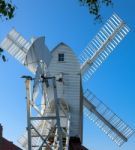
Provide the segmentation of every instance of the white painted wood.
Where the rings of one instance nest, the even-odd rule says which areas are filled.
[[[81,112],[82,110],[82,106],[80,106],[80,104],[82,100],[80,97],[80,81],[80,66],[79,62],[77,58],[70,47],[63,43],[60,43],[59,45],[55,47],[52,51],[52,57],[48,70],[51,76],[55,76],[59,74],[62,74],[63,78],[63,83],[57,82],[57,92],[58,98],[64,99],[67,104],[68,104],[70,113],[71,115],[71,122],[70,127],[71,125],[70,132],[70,136],[79,136],[81,139],[82,135],[82,131],[81,127],[82,121],[82,116]],[[58,54],[60,53],[64,53],[64,62],[59,62],[58,59]],[[49,98],[50,99],[54,97],[50,95]]]

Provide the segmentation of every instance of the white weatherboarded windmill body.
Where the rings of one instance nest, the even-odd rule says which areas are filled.
[[[50,52],[44,42],[44,37],[33,39],[29,42],[24,39],[15,29],[12,29],[4,40],[0,43],[0,47],[5,50],[6,50],[33,73],[36,76],[33,78],[29,76],[23,76],[26,80],[27,108],[27,131],[19,140],[20,144],[26,149],[31,150],[46,150],[50,149],[52,150],[85,149],[85,147],[81,146],[83,131],[83,115],[84,109],[87,116],[105,133],[116,143],[120,146],[129,139],[129,138],[135,131],[127,125],[89,90],[85,92],[83,90],[83,80],[88,80],[102,63],[125,36],[129,31],[129,29],[124,22],[115,14],[113,14],[99,32],[82,52],[78,60],[71,48],[67,45],[63,43],[59,44]]]

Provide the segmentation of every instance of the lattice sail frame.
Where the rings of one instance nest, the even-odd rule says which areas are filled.
[[[19,34],[21,33],[19,33],[13,28],[8,34],[4,40],[0,43],[0,47],[5,50],[7,50],[7,52],[17,59],[20,63],[24,65],[25,58],[27,53],[29,49],[32,44],[33,43],[29,42],[25,39],[24,39],[22,35]]]
[[[119,146],[122,146],[135,132],[135,130],[133,129],[126,123],[121,119],[113,112],[101,101],[90,91],[88,89],[84,94],[84,114],[98,126],[107,136]]]
[[[121,19],[115,14],[113,14],[108,20],[98,33],[88,45],[82,52],[79,58],[79,59],[81,63],[81,71],[84,80],[88,80],[103,62],[109,55],[120,42],[126,35],[130,30],[129,28],[122,19]]]

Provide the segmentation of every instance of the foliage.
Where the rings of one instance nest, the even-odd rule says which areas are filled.
[[[12,3],[12,1],[10,0],[11,1],[4,0],[0,0],[0,19],[3,20],[3,19],[8,20],[12,19],[14,17],[15,7]],[[1,57],[4,62],[6,61],[5,55],[3,55],[3,51],[0,47],[0,59]]]
[[[101,6],[105,5],[106,6],[112,6],[113,4],[112,0],[79,0],[80,2],[83,6],[87,6],[89,10],[89,13],[95,16],[95,20],[99,20],[102,21],[102,18],[100,10]]]
[[[14,16],[15,6],[13,5],[11,0],[10,1],[4,0],[0,0],[0,17],[1,19],[5,19],[8,20],[13,18]]]
[[[2,53],[3,53],[3,49],[0,48],[0,59],[1,57],[3,61],[6,62],[6,58],[5,57]]]

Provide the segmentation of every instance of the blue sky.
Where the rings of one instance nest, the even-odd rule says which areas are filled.
[[[47,0],[40,0],[36,1],[32,0],[27,1],[25,0],[13,0],[17,7],[16,13],[14,19],[10,21],[0,21],[0,42],[14,26],[26,39],[28,39],[33,36],[37,37],[43,35],[46,37],[46,43],[50,50],[62,41],[70,45],[76,54],[78,56],[92,38],[98,31],[103,24],[94,24],[93,17],[89,15],[87,8],[79,6],[78,0],[57,0],[53,1]],[[106,104],[124,120],[133,127],[135,128],[135,108],[134,110],[135,102],[135,53],[135,21],[133,11],[135,7],[135,3],[131,0],[125,1],[120,1],[114,0],[114,8],[103,8],[102,13],[104,17],[104,21],[111,16],[114,11],[127,23],[131,30],[124,40],[122,41],[111,55],[95,73],[92,79],[85,85],[89,88]],[[19,76],[31,74],[24,67],[15,60],[10,55],[6,54],[9,62],[3,63],[1,60],[0,65],[1,72],[0,79],[0,122],[4,127],[4,136],[10,140],[17,144],[17,140],[24,131],[26,126],[26,114],[25,91],[24,81]],[[119,148],[91,122],[85,118],[84,121],[84,145],[92,150],[129,150],[133,150],[135,146],[135,135],[130,139],[128,143]]]

